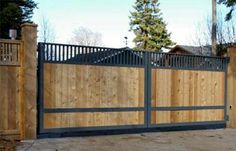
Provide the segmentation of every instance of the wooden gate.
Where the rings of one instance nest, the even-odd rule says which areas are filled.
[[[45,136],[55,134],[63,135],[72,132],[94,132],[112,130],[134,130],[147,129],[162,127],[190,126],[203,125],[207,126],[212,125],[214,126],[219,125],[224,126],[226,122],[226,116],[225,73],[228,59],[224,58],[180,55],[140,51],[136,51],[128,49],[119,49],[70,45],[43,43],[39,43],[38,47],[39,53],[39,65],[38,76],[39,96],[38,100],[39,122],[39,127],[38,132],[39,136]]]
[[[154,61],[151,66],[151,76],[152,82],[151,93],[151,125],[155,127],[166,126],[171,125],[169,126],[198,125],[203,124],[205,125],[210,124],[214,125],[218,123],[224,124],[227,119],[226,112],[226,94],[227,60],[220,57],[194,56],[184,55],[164,54],[152,53],[153,58],[162,58],[158,62]]]

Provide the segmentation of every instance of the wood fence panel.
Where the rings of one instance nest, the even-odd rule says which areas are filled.
[[[138,68],[114,67],[90,66],[83,65],[79,65],[45,64],[44,67],[45,71],[44,72],[44,102],[45,108],[88,108],[111,107],[144,107],[144,69]]]
[[[20,139],[20,130],[19,126],[20,116],[20,107],[19,109],[21,98],[20,91],[19,77],[20,69],[19,67],[7,66],[0,66],[0,103],[1,101],[0,110],[0,136],[3,135],[14,135],[14,138]]]
[[[144,68],[112,67],[83,65],[50,64],[44,64],[44,104],[46,109],[63,108],[101,108],[140,107],[144,107]],[[60,127],[97,126],[119,125],[134,124],[144,124],[144,111],[136,112],[127,112],[89,113],[45,113],[44,116],[45,128]]]
[[[157,69],[152,69],[152,107],[166,107],[199,106],[224,106],[224,96],[225,92],[224,88],[225,84],[224,77],[225,76],[224,72],[203,71],[183,70]],[[224,110],[222,109],[220,110],[210,110],[172,111],[152,111],[152,116],[151,120],[153,124],[165,123],[186,122],[212,121],[216,121],[224,120]]]
[[[155,115],[155,119],[152,119],[152,124],[165,124],[174,123],[191,122],[195,122],[214,121],[220,121],[224,120],[224,110],[222,109],[219,109],[215,110],[202,110],[188,111],[190,110],[182,111],[152,111],[152,115]],[[187,117],[181,117],[181,115],[187,115]],[[169,115],[169,117],[166,116]],[[205,116],[202,116],[203,115]],[[163,118],[164,117],[166,118]]]
[[[109,112],[111,113],[103,112],[98,112],[94,113],[90,112],[84,113],[45,113],[44,116],[45,119],[48,119],[48,122],[45,122],[44,127],[47,128],[64,128],[83,127],[90,127],[101,126],[105,126],[134,125],[139,125],[144,124],[144,118],[140,118],[138,115],[142,114],[143,117],[145,112],[141,111],[135,111],[133,112]],[[57,123],[53,122],[57,116],[65,116],[68,121],[74,121],[72,122],[62,122],[59,126]]]
[[[212,106],[216,105],[217,106],[224,105],[224,72],[200,71],[180,70],[158,69],[154,69],[152,72],[152,84],[156,86],[152,90],[152,107],[158,107],[165,106],[163,107],[174,106]]]

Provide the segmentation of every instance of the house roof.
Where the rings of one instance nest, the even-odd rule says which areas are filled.
[[[211,46],[194,46],[180,45],[176,45],[176,46],[172,48],[169,52],[170,53],[175,53],[180,50],[183,51],[188,54],[197,55],[211,56],[212,55],[211,50]]]
[[[145,66],[145,63],[146,57],[150,58],[150,62],[152,66],[157,67],[164,67],[168,68],[172,67],[176,68],[177,67],[190,67],[188,66],[199,68],[207,66],[212,67],[211,65],[218,64],[218,62],[221,60],[215,61],[206,57],[196,56],[197,59],[195,59],[193,57],[188,58],[186,54],[195,54],[202,55],[203,53],[198,51],[206,51],[210,49],[203,50],[205,49],[204,48],[200,49],[201,50],[195,48],[197,47],[181,46],[175,46],[170,52],[174,53],[178,53],[179,51],[180,50],[185,52],[180,52],[180,55],[173,54],[169,53],[159,53],[151,52],[147,53],[143,51],[135,51],[129,48],[122,48],[118,49],[108,48],[82,47],[83,49],[77,53],[73,55],[74,56],[70,58],[65,60],[64,62],[69,63],[83,63],[87,64],[108,65],[120,64],[119,65]],[[222,64],[220,63],[219,62],[220,65],[216,68],[223,68]],[[193,59],[195,60],[194,63],[189,65],[189,62],[193,61]]]
[[[182,51],[184,51],[184,53],[189,54],[196,55],[213,56],[211,49],[211,45],[201,46],[194,46],[180,45],[176,45],[176,46],[171,49],[170,49],[169,53],[176,53],[181,50]],[[227,48],[232,47],[236,47],[236,43],[233,42],[229,43],[221,44],[217,45],[218,53],[217,55],[220,56],[226,55],[224,54],[227,53]]]
[[[118,49],[106,48],[106,50],[101,51],[97,51],[89,52],[85,54],[80,54],[76,55],[73,57],[67,60],[68,61],[73,61],[77,62],[78,61],[82,58],[86,59],[93,63],[98,63],[111,62],[112,59],[114,61],[116,59],[120,60],[121,58],[125,58],[129,57],[128,61],[130,61],[131,58],[135,58],[138,59],[143,60],[143,55],[137,51],[134,51],[128,47]]]

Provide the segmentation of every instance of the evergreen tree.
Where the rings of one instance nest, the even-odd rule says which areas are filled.
[[[235,8],[236,4],[236,0],[219,0],[218,2],[219,4],[223,4],[227,6],[225,7],[230,7],[230,11],[228,12],[225,19],[227,20],[225,21],[228,21],[232,18],[232,14]]]
[[[144,50],[159,51],[162,49],[160,48],[165,48],[174,44],[171,40],[170,37],[170,32],[169,34],[166,28],[166,24],[161,16],[162,15],[159,8],[159,4],[158,0],[136,0],[134,8],[134,12],[131,12],[130,21],[130,26],[131,26],[130,30],[132,30],[136,36],[134,40],[135,44],[135,49],[140,50]]]
[[[19,36],[20,32],[20,25],[23,23],[27,22],[31,22],[32,15],[33,13],[33,9],[38,5],[32,0],[0,0],[0,38],[9,38],[9,29],[16,29],[18,33]]]

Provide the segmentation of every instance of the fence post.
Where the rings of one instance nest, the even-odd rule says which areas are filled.
[[[22,77],[23,89],[23,109],[22,109],[24,113],[22,115],[22,134],[24,139],[35,139],[36,137],[37,114],[36,101],[36,86],[37,74],[36,76],[37,68],[37,25],[35,24],[26,23],[21,26],[21,33],[23,44],[22,67],[23,73],[22,71],[23,79]]]
[[[236,45],[235,45],[228,48],[228,57],[230,57],[230,62],[228,66],[227,81],[227,95],[228,103],[227,110],[229,117],[229,121],[227,123],[227,127],[232,128],[236,128],[236,97],[235,93],[236,89]]]
[[[147,51],[144,55],[145,55],[145,71],[144,69],[145,73],[145,94],[144,92],[145,96],[145,124],[148,128],[151,124],[151,61],[150,57],[151,53]]]

